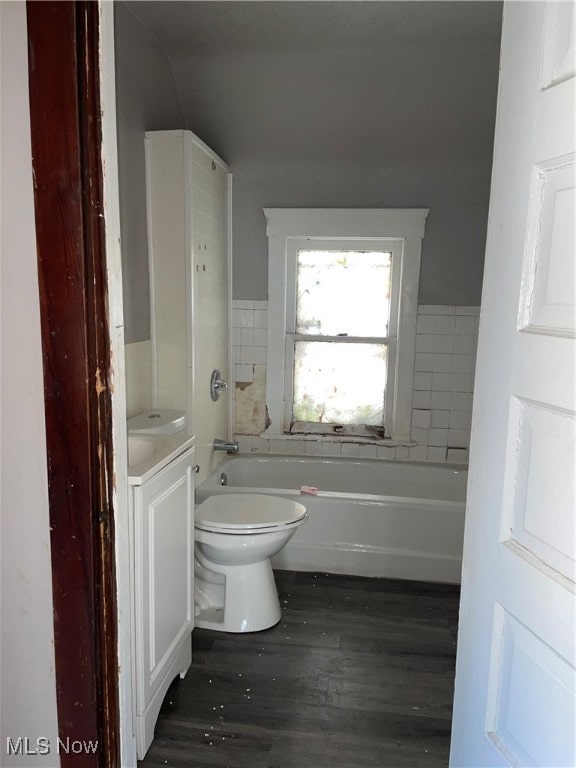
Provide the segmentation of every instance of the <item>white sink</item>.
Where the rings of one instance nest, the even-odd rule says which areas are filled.
[[[157,449],[159,443],[158,438],[135,435],[128,435],[128,465],[131,466],[137,465],[151,458]]]

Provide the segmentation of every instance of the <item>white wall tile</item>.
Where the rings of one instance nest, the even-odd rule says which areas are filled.
[[[449,427],[453,429],[462,429],[469,430],[471,422],[471,413],[468,411],[450,411]]]
[[[426,461],[427,457],[428,447],[425,445],[417,445],[419,446],[409,447],[409,456],[410,460],[417,461]]]
[[[252,438],[250,450],[297,455],[322,455],[405,460],[445,462],[450,451],[449,461],[462,463],[467,461],[479,308],[471,306],[419,305],[418,311],[415,364],[413,387],[412,438],[418,444],[410,448],[310,440]],[[237,381],[253,381],[253,364],[266,366],[267,357],[267,319],[268,301],[236,300],[233,304],[233,326],[231,330],[235,365],[234,370]]]
[[[455,328],[456,318],[452,315],[437,315],[435,325],[435,334],[454,334]]]
[[[448,438],[448,443],[449,447],[460,447],[467,448],[469,443],[469,430],[455,429],[449,429]]]
[[[433,372],[451,372],[453,365],[453,354],[433,354],[433,366],[432,368]]]
[[[446,462],[447,449],[443,447],[429,447],[427,459],[431,462]]]
[[[253,332],[253,342],[255,346],[259,346],[266,347],[267,343],[267,330],[263,328],[255,328]]]
[[[453,463],[466,463],[468,460],[468,455],[469,453],[467,449],[455,448],[448,448],[447,455],[447,461]]]
[[[463,392],[468,393],[472,392],[473,386],[473,378],[472,374],[467,374],[453,373],[452,376],[452,381],[450,389],[455,392]]]
[[[239,348],[240,352],[240,358],[239,362],[242,364],[250,364],[254,362],[253,355],[253,346],[242,346]]]
[[[252,439],[252,451],[260,453],[269,453],[270,447],[270,441],[266,438],[261,438],[258,436],[253,436]]]
[[[473,355],[463,355],[457,354],[453,356],[453,369],[454,373],[468,373],[470,374],[474,372],[475,358]]]
[[[450,391],[451,387],[452,379],[452,375],[448,373],[433,373],[432,376],[432,391]]]
[[[252,437],[243,435],[239,435],[235,437],[238,442],[240,453],[250,453],[252,450]]]
[[[444,446],[448,444],[448,429],[435,428],[431,428],[429,431],[428,445],[433,446]]]
[[[451,392],[449,400],[450,406],[449,404],[450,410],[471,411],[472,407],[472,393],[467,393]]]
[[[429,438],[429,430],[427,429],[412,427],[411,432],[411,440],[419,444],[428,444]]]
[[[420,409],[430,409],[431,405],[431,391],[414,391],[413,394],[412,404],[413,408]]]
[[[331,442],[330,441],[321,443],[322,447],[322,455],[335,457],[341,455],[341,444],[336,442]]]
[[[284,455],[287,451],[288,441],[283,439],[278,440],[269,440],[269,452],[275,454],[279,454]]]
[[[449,424],[450,415],[450,411],[446,410],[431,410],[430,426],[433,428],[448,428]]]
[[[436,319],[434,315],[419,315],[417,318],[417,334],[434,334],[435,330],[435,321]]]
[[[364,445],[362,444],[358,446],[358,458],[377,458],[377,445]]]
[[[434,341],[433,348],[435,353],[452,354],[454,347],[454,336],[450,334],[439,335],[441,334],[433,336]]]
[[[454,339],[454,354],[470,354],[475,355],[476,351],[476,345],[477,341],[475,336],[469,335],[456,335]]]
[[[244,364],[237,364],[235,370],[235,382],[246,382],[250,383],[253,382],[253,366]]]
[[[430,353],[415,353],[415,361],[414,370],[419,372],[422,371],[433,371],[433,363],[434,355]]]
[[[458,316],[456,319],[456,335],[476,335],[478,328],[478,320],[476,316]]]
[[[292,455],[304,455],[305,451],[305,440],[289,440],[290,444],[287,448],[286,452]]]
[[[432,373],[422,372],[415,372],[413,379],[413,388],[415,391],[424,390],[430,390],[432,383]]]
[[[468,315],[475,316],[479,314],[480,306],[456,306],[456,315]]]
[[[447,410],[451,408],[450,404],[451,396],[450,392],[432,392],[431,397],[431,409]]]
[[[431,353],[434,351],[435,341],[437,337],[432,334],[416,334],[416,353]]]
[[[265,365],[267,361],[267,351],[266,347],[259,347],[255,346],[252,348],[253,352],[253,362],[256,364]]]
[[[253,317],[253,326],[256,328],[267,328],[267,317],[268,313],[264,310],[254,310]]]
[[[428,429],[430,426],[430,410],[412,409],[412,428],[419,428]]]

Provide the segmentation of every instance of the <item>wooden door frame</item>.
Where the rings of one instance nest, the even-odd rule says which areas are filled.
[[[120,745],[114,499],[110,339],[108,309],[108,273],[105,248],[100,89],[99,3],[95,2],[48,1],[27,3],[30,105],[44,379],[54,613],[55,664],[59,738],[64,742],[99,742],[96,751],[60,752],[61,766],[73,768],[119,766]]]

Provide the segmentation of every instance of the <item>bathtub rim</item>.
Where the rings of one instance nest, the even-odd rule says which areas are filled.
[[[220,478],[227,463],[250,458],[273,460],[303,459],[323,463],[344,463],[349,464],[368,463],[392,465],[401,464],[405,466],[435,469],[445,469],[458,472],[468,472],[468,465],[448,463],[412,462],[352,457],[340,457],[270,454],[250,453],[252,454],[231,456],[217,466],[196,488],[196,493],[210,489],[211,493],[206,495],[233,493],[250,493],[264,495],[285,495],[302,499],[305,506],[306,499],[315,498],[357,500],[359,504],[371,506],[388,502],[408,506],[417,505],[431,507],[443,506],[454,509],[466,507],[466,488],[462,500],[430,499],[423,496],[399,496],[379,494],[355,493],[332,491],[319,491],[315,494],[302,493],[300,489],[269,486],[262,487],[230,485],[221,485]]]

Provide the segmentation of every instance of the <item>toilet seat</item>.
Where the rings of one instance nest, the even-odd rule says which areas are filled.
[[[195,508],[195,527],[201,530],[230,534],[249,534],[262,533],[294,526],[303,522],[306,516],[306,509],[302,504],[279,497],[259,494],[220,494],[209,497]]]

